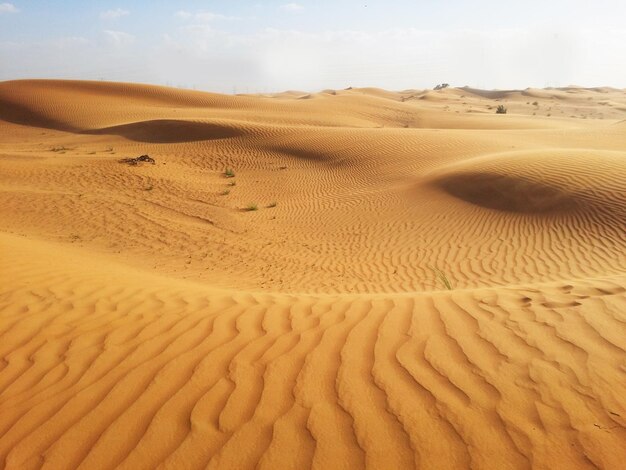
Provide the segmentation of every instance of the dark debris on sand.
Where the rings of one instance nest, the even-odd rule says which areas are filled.
[[[155,160],[151,157],[148,155],[141,155],[141,156],[133,158],[132,157],[124,158],[119,160],[120,163],[126,163],[132,166],[137,166],[140,162],[144,162],[154,164],[156,164]]]

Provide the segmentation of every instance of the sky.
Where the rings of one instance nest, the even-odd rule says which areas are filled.
[[[579,85],[626,87],[626,0],[336,0],[218,1],[176,0],[84,1],[0,0],[0,80],[31,78],[59,78],[139,82],[227,93],[270,92],[289,90],[317,91],[321,89],[371,86],[395,90],[432,87],[438,83],[494,89]]]

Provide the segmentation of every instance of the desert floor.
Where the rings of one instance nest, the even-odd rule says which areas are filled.
[[[626,457],[626,91],[607,88],[528,89],[520,91],[485,91],[466,88],[390,92],[373,88],[233,96],[123,83],[64,81],[12,81],[0,85],[0,469],[102,469],[116,468],[407,469],[623,468]],[[156,161],[129,165],[118,160],[148,154]],[[494,113],[500,103],[509,109],[505,116]]]

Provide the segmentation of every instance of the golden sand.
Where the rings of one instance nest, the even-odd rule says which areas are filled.
[[[626,452],[626,91],[576,88],[491,92],[466,88],[390,92],[373,88],[257,96],[229,96],[134,84],[68,81],[0,82],[0,429],[0,469],[119,468],[406,469],[623,468]],[[157,161],[131,166],[118,160],[148,154]],[[499,103],[508,107],[507,115],[494,114]]]

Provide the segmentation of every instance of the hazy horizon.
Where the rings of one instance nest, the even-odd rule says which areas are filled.
[[[229,93],[268,92],[295,89],[314,91],[329,88],[372,86],[389,89],[428,88],[440,82],[489,89],[497,88],[558,87],[573,85],[626,87],[626,66],[617,59],[626,55],[625,3],[612,0],[593,2],[555,0],[547,6],[536,0],[527,1],[521,9],[495,0],[478,0],[471,5],[459,0],[438,4],[434,2],[384,1],[353,2],[305,1],[226,2],[194,1],[65,2],[61,5],[40,5],[38,1],[0,2],[0,80],[31,78],[59,78],[139,82]]]

